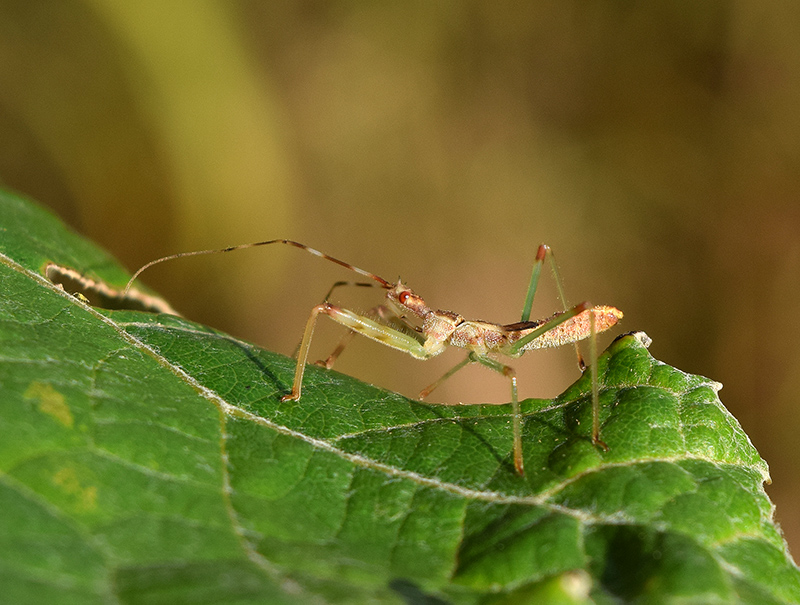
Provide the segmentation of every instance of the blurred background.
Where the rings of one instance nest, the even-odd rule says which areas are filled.
[[[570,300],[612,304],[625,311],[624,323],[601,343],[624,331],[645,330],[653,339],[651,353],[673,366],[723,382],[721,396],[771,467],[777,516],[796,555],[800,546],[800,450],[800,313],[800,5],[789,0],[632,3],[606,0],[512,3],[206,0],[189,2],[76,0],[42,3],[0,0],[0,184],[48,205],[76,229],[104,246],[132,270],[164,254],[274,238],[294,238],[391,280],[401,276],[433,306],[504,324],[518,320],[536,247],[546,241],[555,252]],[[311,308],[336,280],[352,278],[344,269],[290,248],[278,247],[168,262],[143,277],[187,316],[273,350],[292,354]],[[413,397],[463,355],[456,351],[424,364],[369,342],[355,340],[336,369]],[[533,353],[516,362],[523,397],[553,397],[579,376],[572,350]],[[466,369],[431,397],[432,401],[508,402],[508,382],[480,367]],[[337,290],[336,301],[364,311],[379,301],[377,290]],[[311,356],[324,358],[342,334],[338,325],[319,326]],[[533,314],[544,317],[559,308],[552,281],[545,278]]]

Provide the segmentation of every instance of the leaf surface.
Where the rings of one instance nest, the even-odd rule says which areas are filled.
[[[600,358],[603,452],[590,445],[591,409],[588,373],[554,401],[523,401],[525,478],[513,472],[509,406],[426,406],[317,366],[308,368],[301,402],[279,402],[291,384],[295,361],[172,315],[94,308],[42,277],[47,262],[69,267],[99,283],[120,288],[129,275],[103,251],[71,232],[45,210],[4,192],[0,198],[0,540],[0,602],[17,603],[491,603],[605,603],[628,602],[735,603],[800,603],[800,575],[772,519],[772,506],[762,488],[769,472],[738,423],[718,401],[718,383],[679,371],[650,357],[642,334],[622,336]]]

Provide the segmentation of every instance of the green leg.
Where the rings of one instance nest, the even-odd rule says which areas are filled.
[[[452,368],[436,381],[421,391],[419,398],[423,399],[450,377],[470,363],[479,363],[509,378],[511,382],[513,437],[513,446],[514,466],[520,476],[524,475],[521,434],[521,416],[518,398],[516,375],[512,368],[493,359],[480,356],[471,351],[467,357]]]
[[[599,419],[599,380],[597,362],[598,357],[597,348],[597,335],[595,326],[596,322],[594,311],[590,311],[590,325],[591,329],[590,342],[591,371],[592,387],[592,418],[593,422],[592,427],[592,442],[595,446],[599,446],[605,451],[609,450],[608,446],[599,437],[600,432]]]
[[[542,244],[539,248],[535,259],[523,309],[521,317],[521,321],[525,322],[530,320],[531,309],[537,287],[542,266],[549,250],[546,245]]]
[[[391,327],[407,333],[417,335],[413,328],[401,319],[397,317],[388,309],[382,305],[365,312],[364,317],[370,319],[383,323]],[[315,365],[331,369],[338,358],[357,332],[350,329],[341,339],[334,350],[326,359],[316,361]],[[344,286],[367,287],[376,287],[377,284],[370,282],[357,282],[346,280],[335,282],[326,294],[322,303],[328,303],[333,293],[336,289]],[[294,359],[298,357],[300,346],[299,342],[293,354]],[[422,342],[421,336],[416,339]]]
[[[382,304],[371,309],[364,313],[363,317],[377,322],[397,331],[405,333],[417,339],[420,344],[424,343],[424,338],[409,324],[403,320]],[[314,364],[320,366],[331,369],[338,358],[345,348],[355,336],[357,332],[353,330],[348,330],[341,339],[332,353],[324,360],[319,360]],[[352,284],[369,286],[371,284]]]
[[[590,307],[589,303],[584,302],[551,319],[515,342],[514,344],[503,350],[503,354],[513,357],[519,356],[524,347],[529,343],[554,328],[585,311]]]
[[[317,320],[320,314],[326,315],[337,322],[351,330],[387,346],[397,349],[419,359],[427,359],[432,356],[423,346],[417,335],[411,335],[404,332],[379,323],[361,314],[327,303],[323,303],[313,308],[309,317],[298,352],[296,369],[291,393],[282,397],[281,401],[294,400],[299,400],[301,396],[302,382],[311,341]]]
[[[342,339],[334,352],[325,360],[316,361],[314,365],[319,365],[330,369],[338,356],[355,334],[349,331]],[[345,286],[370,287],[375,287],[377,284],[370,282],[355,282],[348,280],[344,280],[335,282],[326,294],[322,302],[328,303],[334,291],[338,288]],[[300,350],[301,343],[299,342],[292,355],[293,358],[297,358]]]
[[[522,446],[521,431],[521,413],[518,398],[516,374],[513,368],[493,359],[470,353],[468,360],[476,362],[481,364],[509,378],[511,382],[512,412],[513,440],[513,456],[515,469],[520,476],[524,476],[524,470]]]
[[[607,451],[608,447],[599,437],[600,430],[599,423],[599,381],[597,363],[597,334],[595,310],[589,306],[589,303],[582,303],[545,323],[509,347],[504,353],[512,357],[517,356],[526,344],[564,322],[588,309],[589,315],[590,335],[589,333],[591,366],[590,367],[592,383],[592,443]],[[586,369],[585,365],[582,370]]]
[[[472,362],[471,356],[467,356],[465,359],[456,365],[434,382],[426,387],[420,392],[418,397],[420,400],[424,399],[444,382],[457,372],[468,364]]]
[[[543,244],[539,246],[534,263],[526,297],[521,317],[521,321],[529,321],[533,302],[543,263],[547,260],[550,266],[557,289],[559,298],[564,311],[568,311],[567,303],[562,280],[558,271],[553,255],[552,251],[547,245]],[[582,370],[586,367],[577,342],[574,345],[580,369]]]

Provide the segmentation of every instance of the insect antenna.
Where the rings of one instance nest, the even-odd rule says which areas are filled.
[[[213,249],[178,253],[170,255],[151,261],[140,268],[135,272],[126,285],[123,296],[127,294],[135,281],[144,271],[157,264],[170,260],[193,256],[223,253],[277,243],[289,245],[306,251],[321,258],[328,260],[373,280],[386,289],[392,288],[393,284],[378,276],[298,242],[285,239],[275,239],[258,242],[238,245],[220,249]]]

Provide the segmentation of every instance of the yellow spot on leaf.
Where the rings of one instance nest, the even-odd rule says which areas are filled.
[[[97,499],[97,487],[92,485],[87,486],[82,485],[75,468],[64,467],[54,474],[53,481],[57,486],[61,487],[64,492],[75,497],[75,502],[77,509],[85,511],[90,511],[96,509]]]
[[[72,428],[74,420],[71,411],[62,394],[57,391],[49,384],[38,382],[32,382],[24,394],[25,399],[34,399],[38,401],[38,405],[39,411],[49,415],[67,428]]]

